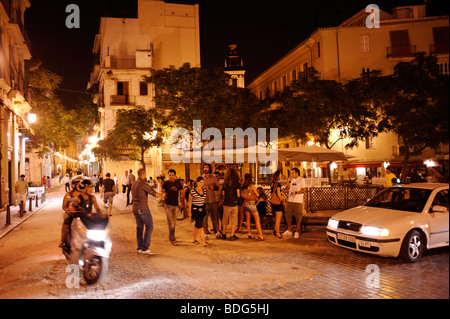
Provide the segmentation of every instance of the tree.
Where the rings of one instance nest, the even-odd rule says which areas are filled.
[[[69,139],[75,141],[83,135],[92,125],[97,112],[96,107],[84,102],[79,104],[78,110],[69,110],[62,104],[55,92],[58,88],[62,81],[62,78],[56,74],[42,67],[40,61],[30,61],[27,66],[28,71],[26,78],[26,82],[31,92],[31,106],[38,119],[32,126],[34,134],[30,134],[31,147],[37,150],[38,155],[42,157],[46,154],[51,152],[53,148],[60,149],[67,148]]]
[[[350,94],[351,86],[346,87],[334,80],[320,80],[317,72],[314,68],[310,68],[299,75],[299,80],[293,82],[290,88],[275,97],[270,114],[271,121],[279,127],[281,137],[294,137],[305,142],[312,139],[330,149],[339,141],[346,138],[351,140],[345,147],[349,148],[354,147],[360,141],[377,134],[376,127],[377,123],[373,108],[369,108],[367,104],[358,102],[355,95]],[[338,137],[334,139],[336,129],[339,133]]]
[[[143,168],[145,169],[146,165],[144,159],[144,155],[147,150],[154,146],[159,146],[162,144],[165,130],[165,122],[158,115],[155,109],[146,110],[143,106],[139,106],[132,109],[122,109],[117,111],[117,119],[113,129],[109,131],[106,138],[98,142],[98,146],[92,150],[99,157],[104,158],[108,158],[114,161],[119,160],[125,156],[141,162]]]
[[[382,109],[382,119],[379,124],[379,131],[391,131],[397,134],[405,146],[405,153],[403,162],[402,177],[407,175],[407,164],[411,156],[420,154],[427,147],[437,149],[440,145],[449,143],[449,76],[440,74],[436,57],[421,52],[412,62],[402,62],[396,65],[396,74],[377,78],[377,87],[384,90],[376,92],[381,95],[383,100]]]
[[[188,62],[179,68],[173,66],[159,70],[151,70],[151,75],[146,78],[147,82],[155,85],[155,103],[160,115],[165,117],[172,127],[182,127],[192,132],[194,120],[202,120],[202,127],[216,127],[224,134],[225,128],[229,127],[233,128],[240,127],[244,129],[251,126],[257,118],[249,115],[258,113],[262,108],[257,98],[246,89],[236,88],[229,84],[230,76],[221,69],[212,69],[192,68]]]

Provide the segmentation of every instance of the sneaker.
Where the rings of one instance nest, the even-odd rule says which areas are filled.
[[[141,249],[137,249],[137,253],[140,254],[142,253],[142,250]]]
[[[148,249],[146,250],[141,252],[141,254],[150,255],[154,255],[154,253]]]
[[[294,234],[294,238],[297,239],[300,237],[300,233],[299,232],[295,232]]]
[[[234,235],[230,237],[230,240],[233,241],[240,239],[235,235]]]
[[[281,235],[286,236],[292,236],[292,232],[289,230],[287,230]]]

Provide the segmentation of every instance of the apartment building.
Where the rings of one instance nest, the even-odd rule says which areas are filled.
[[[373,70],[381,70],[384,75],[393,74],[396,64],[402,61],[412,61],[416,53],[422,51],[436,56],[442,73],[448,74],[449,54],[449,16],[426,16],[426,5],[393,8],[391,13],[379,10],[379,27],[370,28],[365,24],[368,14],[365,8],[338,26],[317,29],[311,35],[256,78],[247,87],[261,99],[272,96],[286,87],[298,77],[299,73],[312,66],[319,72],[321,79],[334,80],[343,83],[358,77],[363,73]],[[353,169],[353,176],[363,176],[367,171],[373,175],[382,172],[385,165],[399,166],[402,158],[402,141],[393,133],[384,133],[351,150],[344,150],[345,140],[337,143],[333,148],[351,156],[349,162],[346,166]],[[419,167],[426,160],[430,160],[437,164],[446,160],[448,166],[448,145],[436,152],[432,150],[424,151],[421,158],[414,158]],[[285,140],[279,147],[295,146],[297,141]]]
[[[25,153],[25,145],[26,139],[25,132],[29,127],[29,123],[32,119],[29,93],[24,83],[25,66],[24,61],[31,58],[29,41],[24,26],[24,12],[30,5],[29,0],[20,0],[16,1],[0,0],[0,7],[0,210],[7,204],[15,205],[15,195],[14,186],[20,175],[25,174],[28,181],[31,181]]]
[[[150,75],[150,68],[161,69],[172,65],[179,67],[187,62],[193,67],[200,67],[199,6],[167,3],[155,0],[138,0],[138,18],[118,18],[102,17],[99,32],[95,38],[93,52],[95,59],[95,63],[88,87],[95,87],[96,93],[93,101],[98,105],[100,122],[98,128],[98,138],[104,138],[115,125],[117,110],[141,106],[148,108],[153,108],[154,87],[144,81],[144,76]],[[119,162],[114,162],[107,160],[101,163],[101,169],[104,173],[108,172],[119,177],[123,174],[124,170],[132,169],[136,171],[140,166],[138,162],[132,161],[125,157]],[[146,157],[147,168],[149,176],[156,176],[160,174],[163,168],[162,149],[154,148],[147,152]]]

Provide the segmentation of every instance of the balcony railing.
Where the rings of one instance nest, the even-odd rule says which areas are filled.
[[[446,43],[435,43],[430,45],[430,54],[448,54],[449,52],[449,44],[448,42]]]
[[[110,105],[116,105],[114,106],[121,105],[125,105],[134,106],[135,104],[135,96],[125,95],[111,95]]]
[[[416,47],[415,45],[413,46],[399,46],[387,47],[387,58],[398,58],[411,57],[415,57],[416,55]]]

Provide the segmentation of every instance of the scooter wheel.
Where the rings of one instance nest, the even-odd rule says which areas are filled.
[[[93,256],[90,260],[85,260],[83,268],[83,272],[85,280],[88,285],[90,285],[94,284],[98,282],[101,276],[103,267],[102,258],[97,256]]]

